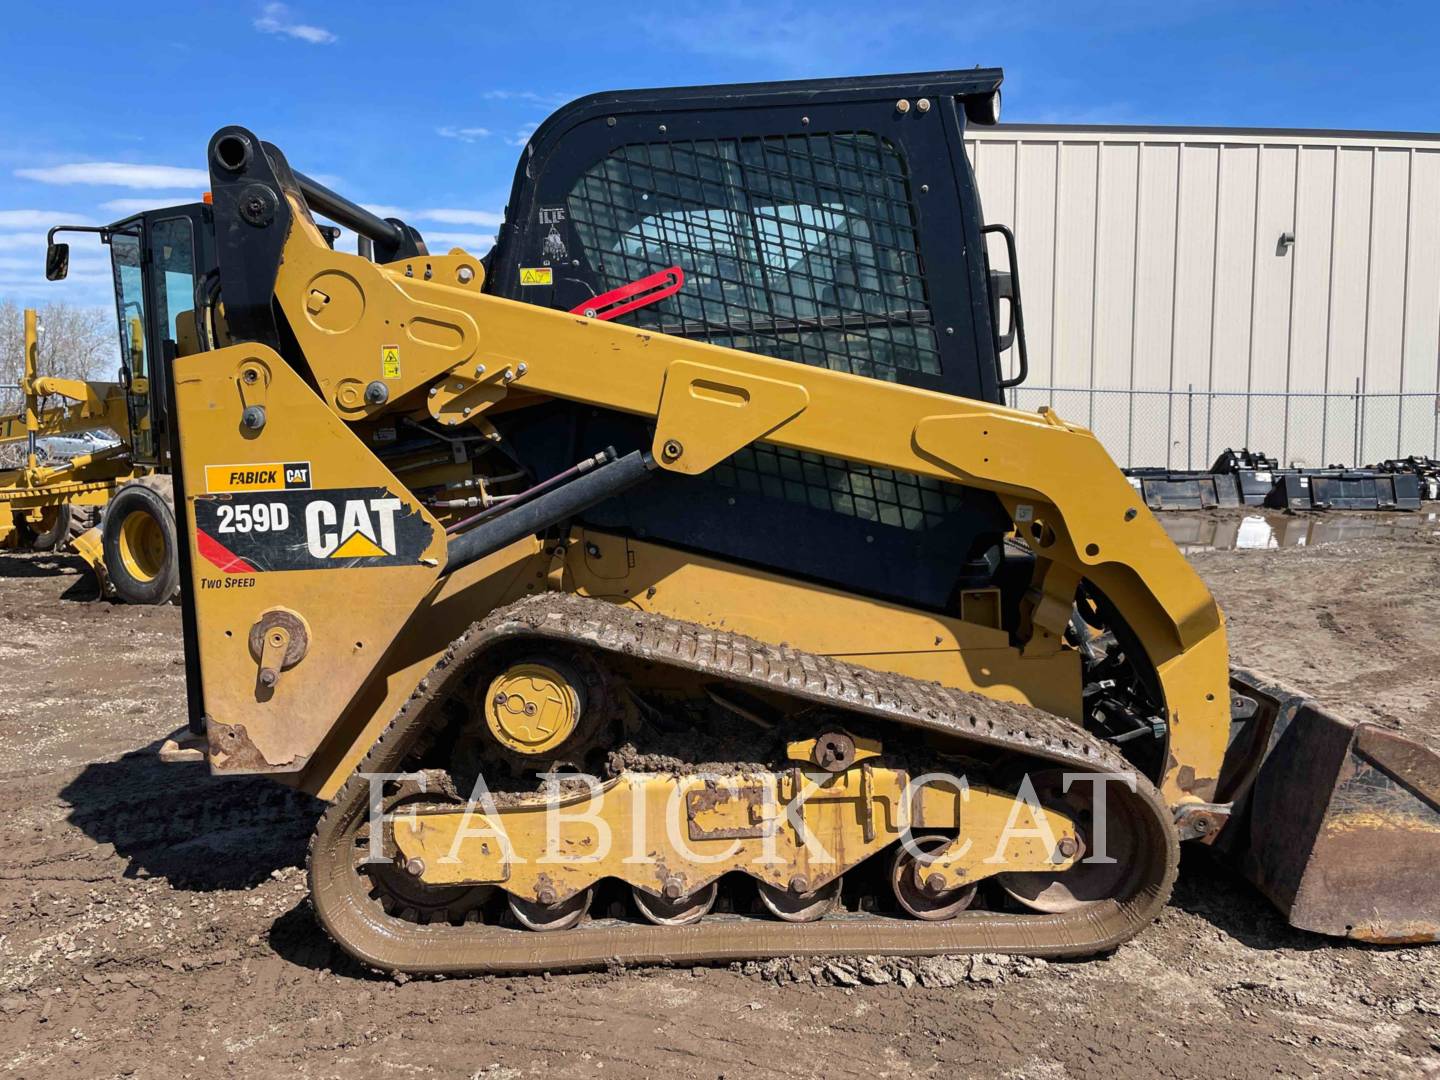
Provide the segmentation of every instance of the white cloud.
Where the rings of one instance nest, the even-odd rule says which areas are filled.
[[[0,210],[0,229],[33,228],[47,228],[60,224],[72,224],[83,225],[92,223],[92,219],[87,216],[63,211],[31,210],[17,209],[15,210]]]
[[[439,251],[451,247],[461,247],[473,254],[482,255],[495,243],[495,235],[470,233],[428,235],[425,237],[427,246],[431,251]]]
[[[10,299],[35,304],[59,300],[67,302],[103,306],[113,303],[111,268],[108,251],[95,237],[70,237],[72,245],[69,274],[63,285],[47,281],[44,275],[46,237],[43,232],[0,232],[0,299]],[[73,221],[71,215],[62,215],[66,220]]]
[[[481,92],[481,98],[486,100],[509,101],[519,101],[550,106],[558,106],[571,100],[571,96],[563,93],[552,93],[544,94],[526,90],[520,91],[497,89]]]
[[[524,148],[528,143],[530,138],[539,126],[538,123],[528,123],[517,132],[513,137],[506,140],[507,144],[516,147]]]
[[[15,169],[14,175],[20,178],[49,184],[64,185],[86,184],[115,186],[136,189],[160,189],[178,187],[191,187],[208,188],[210,175],[204,170],[170,166],[112,162],[82,162],[47,167]]]
[[[46,245],[46,233],[35,233],[21,232],[19,233],[0,233],[0,250],[43,249]]]
[[[0,296],[34,303],[61,299],[73,302],[82,295],[87,303],[103,303],[109,293],[111,273],[107,251],[96,241],[93,248],[87,243],[72,249],[67,285],[61,286],[46,280],[44,274],[46,240],[44,233],[0,233]]]
[[[417,220],[426,220],[444,224],[478,226],[490,228],[497,228],[504,222],[504,214],[475,210],[434,208],[421,210],[417,214]]]
[[[312,44],[329,44],[337,41],[337,36],[330,31],[320,27],[295,21],[287,5],[280,3],[267,3],[253,23],[255,29],[264,33],[287,36]]]
[[[0,233],[0,291],[12,292],[17,288],[27,286],[42,286],[47,284],[44,274],[46,239],[44,233]],[[72,246],[69,279],[80,282],[93,283],[109,280],[111,273],[108,251],[93,237],[80,239],[78,246]]]
[[[383,218],[398,218],[411,223],[426,221],[449,225],[462,225],[497,228],[504,222],[504,214],[479,210],[451,208],[430,208],[414,209],[382,204],[366,204],[365,208]]]
[[[110,200],[100,204],[101,209],[122,217],[141,212],[173,205],[178,205],[197,201],[194,193],[188,194],[160,194],[144,198],[122,198]]]
[[[475,142],[482,138],[492,135],[492,130],[482,127],[465,127],[441,126],[436,129],[436,133],[443,137],[469,143]]]

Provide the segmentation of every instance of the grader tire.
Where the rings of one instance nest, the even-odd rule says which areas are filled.
[[[170,478],[162,476],[151,476],[128,482],[119,489],[106,508],[101,525],[105,567],[117,597],[126,603],[152,605],[165,604],[179,592],[178,541]]]
[[[67,544],[97,525],[101,518],[102,507],[90,505],[68,504],[69,514],[69,522],[65,539]]]
[[[69,538],[72,515],[72,507],[67,503],[55,508],[54,516],[42,531],[38,531],[32,526],[26,526],[23,533],[23,541],[28,549],[37,552],[54,551]]]

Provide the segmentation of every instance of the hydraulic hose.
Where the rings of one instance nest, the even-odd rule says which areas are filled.
[[[646,478],[657,465],[649,453],[636,450],[610,463],[585,473],[555,489],[512,508],[507,504],[505,511],[452,538],[448,547],[447,573],[460,569],[526,536],[540,533],[586,509],[623,492]]]

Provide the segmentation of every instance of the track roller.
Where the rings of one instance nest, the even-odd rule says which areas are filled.
[[[646,920],[657,925],[678,926],[698,921],[712,909],[718,895],[719,885],[718,880],[687,895],[678,895],[673,898],[663,896],[657,897],[639,888],[632,888],[632,895],[637,908]]]
[[[757,882],[760,901],[769,912],[782,921],[800,923],[816,921],[831,911],[835,906],[840,894],[842,879],[838,877],[829,883],[811,891],[804,891],[804,883],[793,880],[791,889],[781,889],[763,882]]]
[[[587,889],[576,893],[567,899],[550,903],[528,901],[512,895],[508,897],[509,908],[516,921],[526,929],[537,931],[557,931],[571,928],[580,922],[587,912],[593,898],[593,889]]]
[[[978,892],[978,884],[950,890],[936,890],[929,887],[926,880],[925,854],[943,849],[950,843],[950,838],[939,834],[930,834],[912,838],[908,847],[903,843],[897,846],[890,868],[890,882],[896,900],[904,910],[915,918],[928,921],[943,921],[953,917],[970,906]],[[918,858],[914,851],[921,853]]]

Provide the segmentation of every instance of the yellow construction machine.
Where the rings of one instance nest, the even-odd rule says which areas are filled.
[[[40,375],[37,318],[33,308],[24,312],[24,361],[19,390],[23,403],[19,414],[0,418],[0,448],[23,447],[23,461],[12,468],[0,468],[0,545],[47,552],[71,546],[95,572],[102,593],[130,603],[159,604],[174,599],[179,587],[178,542],[168,470],[168,449],[153,438],[151,382],[144,361],[141,321],[121,306],[122,382],[110,383]],[[41,454],[42,440],[52,444],[77,434],[100,432],[107,436],[53,460]],[[53,277],[63,277],[69,256],[64,245],[52,245],[53,258],[46,270]],[[127,238],[117,233],[110,242],[117,262],[123,259]],[[138,238],[128,238],[138,255]],[[138,262],[129,277],[139,278]],[[111,230],[94,230],[109,238]]]
[[[291,168],[280,150],[240,126],[220,129],[207,148],[213,200],[146,212],[110,230],[140,240],[141,289],[118,302],[137,311],[170,403],[165,419],[179,512],[190,727],[161,751],[168,760],[204,760],[216,776],[263,774],[330,800],[311,843],[309,875],[318,918],[343,948],[380,969],[443,973],[848,952],[1094,954],[1137,934],[1167,901],[1183,840],[1222,848],[1300,927],[1370,941],[1433,940],[1440,925],[1440,758],[1389,730],[1345,721],[1229,665],[1223,617],[1210,594],[1090,432],[1054,414],[1006,408],[1003,390],[1025,376],[1023,310],[1009,230],[984,224],[964,146],[965,125],[997,119],[1001,72],[976,71],[601,94],[562,107],[529,140],[494,251],[432,253],[404,220],[381,218]],[[317,215],[357,232],[360,250],[346,254]]]

